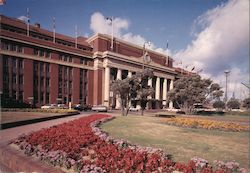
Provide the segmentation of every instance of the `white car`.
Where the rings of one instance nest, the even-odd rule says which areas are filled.
[[[141,109],[138,107],[131,107],[130,106],[129,111],[139,111]]]
[[[92,111],[103,112],[107,112],[107,110],[108,110],[106,106],[100,105],[96,105],[92,107]]]
[[[57,108],[57,104],[49,104],[42,106],[41,109],[53,109]]]

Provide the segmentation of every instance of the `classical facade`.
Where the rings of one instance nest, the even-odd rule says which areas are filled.
[[[0,68],[1,72],[0,79],[0,89],[2,97],[32,103],[37,106],[39,106],[50,103],[63,103],[99,105],[105,105],[111,108],[120,109],[120,103],[119,98],[113,94],[110,85],[113,80],[122,79],[129,77],[145,68],[150,68],[154,70],[154,78],[148,81],[148,85],[152,86],[155,90],[155,94],[149,97],[150,100],[148,108],[152,108],[173,107],[172,103],[167,104],[167,93],[173,86],[173,82],[178,74],[175,68],[173,68],[173,59],[157,52],[143,48],[143,46],[139,46],[114,37],[112,50],[111,47],[111,36],[103,34],[97,34],[89,38],[80,37],[74,38],[49,31],[41,28],[40,24],[29,25],[27,31],[27,24],[22,21],[4,16],[1,16],[1,29],[1,49]],[[151,57],[146,64],[143,57],[144,51]],[[132,106],[136,106],[135,102]]]

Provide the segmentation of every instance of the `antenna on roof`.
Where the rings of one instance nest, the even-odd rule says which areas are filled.
[[[168,65],[169,58],[168,53],[168,46],[169,44],[167,39],[166,51],[167,53],[166,60],[165,64]]]

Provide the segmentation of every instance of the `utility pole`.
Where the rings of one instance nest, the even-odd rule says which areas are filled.
[[[230,73],[230,71],[229,70],[225,70],[224,73],[225,73],[226,81],[226,85],[225,98],[224,97],[225,103],[227,103],[227,99],[228,99],[227,95],[228,89],[227,82],[228,84],[228,77]]]

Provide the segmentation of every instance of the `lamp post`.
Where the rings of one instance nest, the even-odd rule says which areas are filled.
[[[114,35],[114,27],[113,20],[113,16],[111,17],[107,17],[106,20],[110,20],[112,26],[112,30],[111,41],[111,48],[110,46],[112,52],[113,50],[113,41],[114,37],[113,39]]]
[[[228,77],[230,73],[230,71],[229,70],[225,70],[224,72],[226,79],[226,86],[225,97],[224,101],[225,99],[225,104],[227,101],[227,89],[228,91],[227,85],[228,81]]]
[[[145,47],[147,43],[149,47],[151,44],[151,42],[146,41],[145,43],[144,41],[143,48],[143,62],[142,67],[144,71],[145,65],[144,67],[144,63],[146,56],[150,56],[146,53],[145,48]],[[147,59],[147,61],[148,61],[148,60]]]

